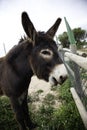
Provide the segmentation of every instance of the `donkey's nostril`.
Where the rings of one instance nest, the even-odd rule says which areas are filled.
[[[63,80],[63,76],[61,74],[60,79],[61,80]]]
[[[52,77],[52,79],[54,83],[55,86],[56,84],[57,86],[58,82],[55,77]]]
[[[60,82],[61,85],[67,78],[67,76],[62,76],[62,74],[59,78]]]

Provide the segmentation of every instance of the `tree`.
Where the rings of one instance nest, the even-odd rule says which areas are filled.
[[[87,44],[86,40],[87,36],[87,31],[83,29],[82,30],[79,26],[79,28],[76,28],[72,30],[74,34],[76,42],[78,48],[80,48],[82,45]],[[69,42],[67,32],[63,32],[63,34],[60,34],[58,37],[58,39],[63,46],[63,47],[67,47],[68,48],[70,43]]]

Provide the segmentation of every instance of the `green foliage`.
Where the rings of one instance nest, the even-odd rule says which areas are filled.
[[[47,105],[49,106],[42,105],[39,109],[35,116],[36,116],[36,120],[38,124],[40,127],[38,128],[42,129],[50,126],[51,124],[52,119],[51,121],[53,114],[54,109],[51,105]]]
[[[14,118],[14,114],[11,108],[11,106],[8,98],[6,97],[0,97],[0,130],[18,130],[18,125],[15,119]]]
[[[63,34],[60,34],[58,37],[58,39],[63,46],[64,48],[66,48],[64,47],[69,48],[69,43],[70,45],[68,38],[67,32],[63,32]]]
[[[71,31],[73,31],[76,42],[78,48],[80,48],[84,45],[87,44],[86,40],[87,36],[87,34],[86,30],[84,30],[79,27],[80,28],[76,28]],[[69,42],[67,32],[63,32],[63,33],[59,35],[57,39],[58,39],[63,46],[64,47],[68,48],[70,43]]]
[[[36,92],[39,94],[43,93],[43,90],[41,89]]]
[[[81,130],[79,129],[84,130],[85,130],[85,129],[82,122],[77,110],[77,109],[73,101],[67,104],[68,105],[65,104],[58,109],[58,110],[54,112],[54,117],[56,122],[57,121],[56,123],[55,121],[55,124],[59,124],[59,128],[61,126],[63,130]]]
[[[70,88],[71,84],[69,80],[66,80],[63,85],[59,88],[60,93],[59,97],[61,101],[62,102],[66,103],[66,104],[70,102],[71,100],[72,102],[72,96],[70,92]]]
[[[87,33],[86,35],[86,30],[84,30],[79,27],[80,28],[77,28],[73,29],[73,31],[76,41],[79,42],[82,40],[84,40],[87,36],[86,37]]]
[[[80,71],[82,80],[83,79],[87,79],[87,71],[85,69],[81,68]]]
[[[43,102],[48,105],[48,104],[51,105],[55,104],[55,96],[54,95],[49,93],[50,94],[45,95],[47,96],[45,97]]]
[[[84,88],[84,95],[85,95],[82,99],[82,101],[87,111],[87,71],[85,69],[81,68],[80,67],[80,72],[81,78],[83,85],[82,85]]]
[[[52,86],[51,87],[51,91],[57,91],[58,87],[59,86],[54,86],[56,85]]]
[[[78,130],[82,129],[80,130],[85,130],[85,129],[80,116],[78,112],[77,108],[72,98],[72,96],[70,92],[70,82],[71,81],[67,80],[66,81],[61,87],[59,90],[60,92],[60,98],[62,102],[62,106],[56,111],[54,112],[54,116],[57,120],[58,118],[58,121],[63,130]]]

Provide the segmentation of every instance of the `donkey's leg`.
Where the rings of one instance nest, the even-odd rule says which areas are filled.
[[[31,118],[30,120],[30,115],[28,110],[28,106],[27,99],[28,92],[27,91],[24,99],[22,103],[22,106],[24,114],[25,122],[28,128],[32,129],[36,127],[36,124],[32,123]]]
[[[10,97],[11,103],[11,104],[15,113],[15,114],[17,121],[18,122],[20,127],[19,126],[20,130],[27,130],[24,122],[24,115],[23,110],[17,98],[12,97],[11,99]]]

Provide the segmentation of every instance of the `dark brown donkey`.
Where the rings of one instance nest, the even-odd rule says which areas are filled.
[[[63,83],[66,78],[67,73],[61,59],[60,58],[58,53],[58,49],[56,44],[53,38],[56,32],[61,21],[61,20],[59,17],[57,20],[54,24],[46,33],[44,32],[37,32],[34,27],[26,12],[23,12],[22,15],[22,24],[25,31],[27,35],[27,38],[23,40],[17,45],[10,50],[5,57],[0,58],[0,93],[8,96],[11,102],[12,107],[15,113],[17,121],[18,121],[20,128],[20,130],[27,130],[27,128],[33,129],[35,126],[30,119],[29,113],[28,112],[28,108],[27,99],[29,83],[30,83],[32,75],[36,74],[38,78],[43,79],[47,81],[49,81],[53,84],[59,83],[59,84]]]

